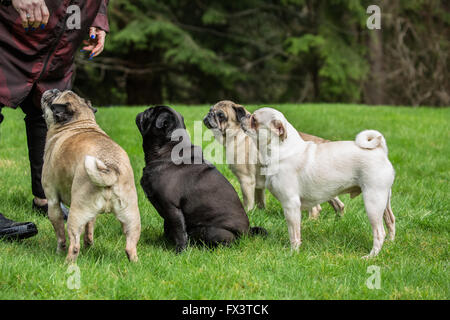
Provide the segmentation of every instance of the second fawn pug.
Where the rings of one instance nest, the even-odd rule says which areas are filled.
[[[261,166],[257,154],[257,148],[254,142],[243,131],[236,115],[235,108],[242,108],[246,114],[250,114],[243,106],[230,101],[225,100],[217,103],[213,106],[203,120],[206,127],[213,131],[215,138],[219,143],[223,144],[226,150],[227,162],[229,167],[238,180],[242,190],[244,206],[247,211],[253,209],[255,205],[261,208],[265,208],[265,176],[261,174]],[[342,215],[344,208],[344,203],[337,197],[328,201],[332,206],[337,214]],[[329,141],[322,138],[301,132],[297,133],[306,141],[310,141],[317,144],[324,143]],[[311,218],[318,218],[321,208],[320,203],[309,210],[309,214]]]

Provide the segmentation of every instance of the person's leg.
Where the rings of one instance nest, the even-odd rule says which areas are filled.
[[[28,150],[31,172],[32,194],[34,195],[33,204],[33,209],[44,214],[48,214],[48,206],[46,197],[41,182],[45,145],[46,140],[47,128],[39,102],[37,102],[29,95],[20,106],[23,111],[26,115],[24,119],[25,120]],[[69,209],[62,204],[60,204],[65,221],[69,213]]]
[[[42,111],[39,106],[36,106],[30,94],[21,104],[20,107],[26,115],[24,119],[25,120],[28,150],[31,173],[32,194],[34,195],[34,202],[35,206],[40,207],[46,206],[47,202],[41,182],[42,169],[43,165],[45,144],[47,129]]]
[[[17,222],[6,218],[0,212],[0,239],[4,239],[15,240],[28,238],[37,234],[38,232],[35,224],[31,222]],[[0,124],[4,118],[1,112],[3,105],[0,105]]]

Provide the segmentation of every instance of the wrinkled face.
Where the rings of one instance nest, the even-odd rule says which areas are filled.
[[[143,112],[138,114],[136,118],[136,124],[145,141],[148,139],[152,139],[156,138],[161,141],[171,141],[172,133],[177,129],[186,129],[183,117],[179,113],[167,106],[157,106],[149,108]]]
[[[237,109],[236,111],[239,121],[244,132],[254,139],[259,139],[263,136],[269,143],[274,137],[282,141],[287,138],[286,125],[286,119],[282,113],[272,108],[262,108],[257,110],[252,115],[246,114],[243,110]]]
[[[74,121],[83,120],[95,120],[95,116],[94,114],[97,110],[93,108],[90,102],[80,97],[72,91],[68,90],[62,92],[57,89],[54,89],[45,91],[41,99],[41,107],[44,113],[44,117],[48,128],[65,125]]]
[[[248,113],[243,106],[236,104],[231,101],[224,100],[217,103],[211,107],[207,115],[204,117],[203,122],[208,129],[214,130],[218,130],[224,135],[226,134],[226,130],[240,130],[240,124],[237,118],[235,109],[239,107],[244,110]]]

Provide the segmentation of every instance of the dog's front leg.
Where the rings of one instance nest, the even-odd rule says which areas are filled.
[[[261,174],[261,168],[257,166],[256,172],[256,176],[255,197],[255,201],[258,208],[265,208],[266,204],[265,194],[266,176]]]
[[[240,181],[241,188],[243,196],[244,208],[245,206],[246,211],[249,211],[253,209],[255,205],[255,182],[250,179],[246,178],[241,178]]]
[[[164,216],[165,221],[167,221],[167,226],[170,230],[170,233],[174,242],[176,246],[176,253],[181,253],[187,246],[188,237],[186,228],[185,221],[182,211],[178,208],[171,206],[173,207],[166,208]]]
[[[282,203],[285,217],[288,225],[288,229],[291,246],[292,250],[298,250],[301,244],[301,205],[300,200],[298,196],[292,196]]]
[[[257,207],[262,209],[265,208],[266,203],[265,200],[265,188],[263,187],[261,188],[256,188],[255,191],[255,200]]]
[[[309,211],[309,218],[312,219],[318,219],[321,211],[322,209],[320,205],[319,205],[312,207]]]

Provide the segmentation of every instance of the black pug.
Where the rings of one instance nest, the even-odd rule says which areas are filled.
[[[237,194],[233,187],[225,177],[210,163],[203,159],[201,148],[193,145],[188,137],[183,117],[179,113],[167,106],[155,106],[137,115],[136,123],[143,137],[143,146],[146,164],[141,181],[141,185],[150,201],[164,220],[164,234],[175,242],[177,252],[183,251],[186,247],[189,239],[211,246],[221,244],[228,245],[243,234],[267,234],[266,230],[260,227],[250,227],[248,218]]]

